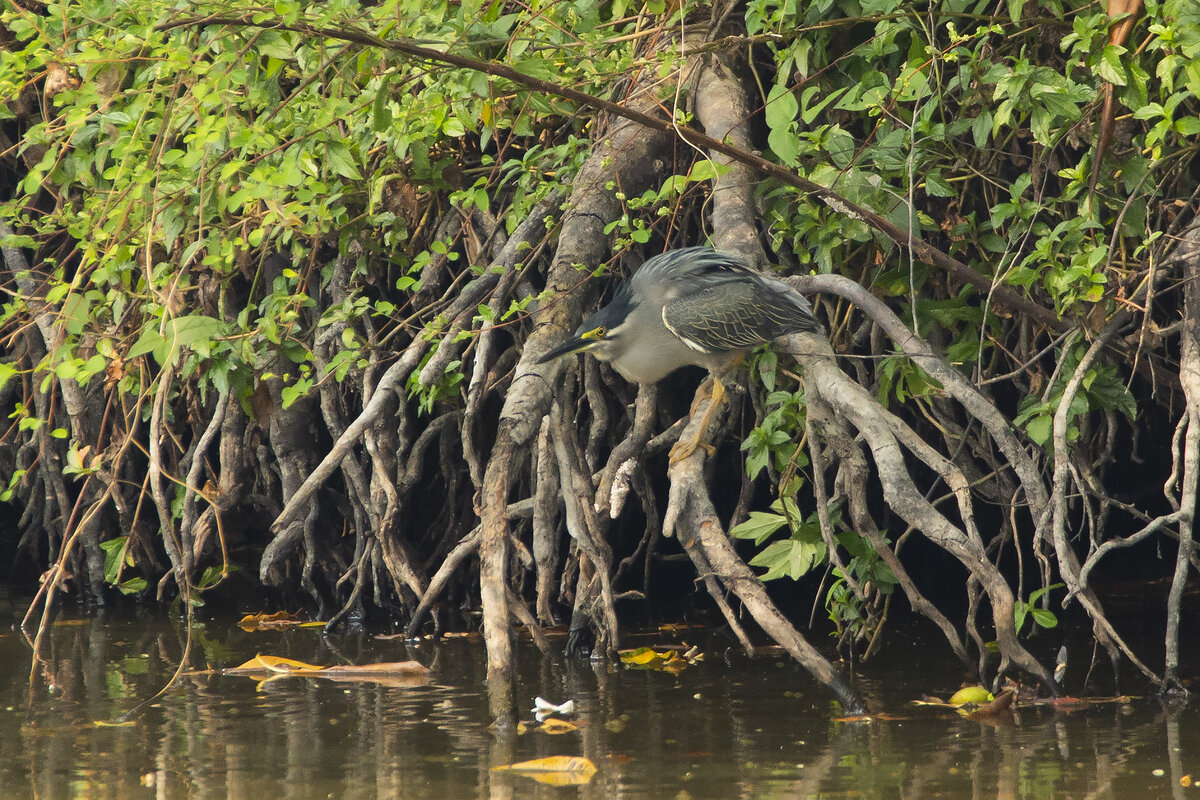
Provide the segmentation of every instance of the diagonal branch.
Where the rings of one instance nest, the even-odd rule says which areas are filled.
[[[895,225],[876,212],[854,203],[838,193],[795,174],[789,169],[670,119],[635,110],[584,92],[524,74],[507,65],[447,52],[441,52],[399,39],[383,39],[349,25],[334,29],[303,23],[288,23],[280,19],[223,16],[189,17],[170,21],[156,27],[160,32],[178,28],[217,25],[291,31],[310,36],[327,38],[399,53],[416,59],[475,71],[511,81],[539,93],[560,97],[631,121],[659,132],[677,135],[693,146],[706,148],[747,166],[763,176],[771,177],[822,200],[834,211],[867,224],[919,258],[948,272],[956,279],[989,291],[996,300],[1012,312],[1023,314],[1053,330],[1064,330],[1069,326],[1052,311],[1029,300],[1008,286],[994,285],[992,279]]]

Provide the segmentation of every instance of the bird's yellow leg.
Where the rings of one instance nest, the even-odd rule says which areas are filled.
[[[670,463],[676,463],[685,459],[693,454],[697,448],[702,447],[710,456],[715,452],[715,448],[709,443],[702,441],[705,432],[711,423],[720,404],[727,401],[727,393],[721,380],[714,375],[710,378],[712,386],[708,396],[708,403],[701,421],[695,428],[695,433],[685,439],[681,438],[671,449],[669,457]],[[693,404],[692,411],[693,416],[699,403],[703,401],[706,393],[701,392]]]

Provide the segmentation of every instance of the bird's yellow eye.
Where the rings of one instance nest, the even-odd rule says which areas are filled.
[[[603,339],[607,332],[607,328],[603,326],[600,326],[582,334],[581,338],[587,340],[596,340]]]

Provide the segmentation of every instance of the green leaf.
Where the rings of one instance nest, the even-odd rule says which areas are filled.
[[[771,454],[769,449],[764,446],[759,446],[753,450],[747,458],[746,465],[746,471],[748,476],[752,479],[756,478],[761,471],[769,463]]]
[[[1029,611],[1035,624],[1043,628],[1051,629],[1057,626],[1058,622],[1056,615],[1047,609],[1035,608]]]
[[[1040,446],[1045,445],[1049,439],[1052,431],[1053,420],[1050,415],[1041,415],[1030,420],[1026,426],[1026,430],[1031,439]]]
[[[1200,134],[1200,117],[1194,116],[1187,116],[1179,119],[1175,121],[1174,126],[1175,130],[1181,135],[1187,137],[1191,137]]]
[[[105,552],[104,578],[108,584],[115,584],[125,558],[125,549],[128,540],[128,536],[121,536],[98,543]]]
[[[971,124],[971,128],[974,145],[978,148],[983,148],[987,144],[988,138],[992,135],[993,125],[993,117],[991,111],[987,109],[981,109],[975,116]]]
[[[517,72],[532,77],[549,81],[558,81],[562,76],[556,71],[553,65],[546,59],[535,56],[517,60],[512,65]]]
[[[0,501],[7,502],[11,501],[15,488],[27,472],[27,470],[17,469],[11,475],[6,488],[0,494]]]
[[[282,406],[285,411],[298,400],[306,396],[313,384],[313,380],[309,378],[303,378],[298,380],[293,384],[282,388],[281,393]]]
[[[696,162],[692,167],[687,177],[688,182],[697,182],[715,179],[716,177],[729,171],[729,167],[724,165],[718,164],[710,159],[703,159]]]
[[[213,338],[224,334],[228,329],[228,323],[199,314],[172,318],[163,323],[152,319],[147,325],[142,334],[126,355],[127,360],[149,353],[163,366],[173,362],[182,347],[186,347],[205,352],[210,351]]]
[[[798,163],[798,155],[800,151],[800,141],[796,133],[789,127],[772,129],[768,135],[768,144],[781,163],[795,167]]]
[[[165,340],[161,333],[157,330],[157,323],[152,323],[154,327],[147,327],[137,341],[130,349],[126,355],[126,359],[132,359],[145,354],[155,352],[161,349],[165,342]]]
[[[1134,110],[1132,115],[1134,119],[1141,120],[1157,119],[1163,117],[1166,113],[1162,105],[1156,102],[1152,102]]]
[[[756,511],[751,511],[748,519],[731,529],[730,535],[736,538],[754,540],[756,545],[760,545],[773,534],[786,524],[787,520],[783,515]]]
[[[267,30],[259,31],[256,40],[256,47],[260,53],[284,61],[291,61],[295,59],[295,52],[288,40],[288,34]]]
[[[786,576],[797,580],[809,572],[813,566],[824,560],[825,548],[823,541],[816,543],[787,539],[770,544],[748,563],[753,566],[767,567],[767,571],[759,577],[766,581]]]
[[[347,145],[339,141],[329,141],[327,145],[326,153],[329,165],[335,173],[350,180],[361,181],[362,175],[355,164],[350,150]]]
[[[68,380],[74,378],[78,371],[76,360],[72,359],[55,364],[54,372],[55,376],[61,380]]]
[[[1126,71],[1120,60],[1120,54],[1124,52],[1124,48],[1113,45],[1106,45],[1103,51],[1101,59],[1095,65],[1096,74],[1103,80],[1118,86],[1124,86],[1127,82]]]
[[[1030,597],[1030,603],[1033,604],[1039,601],[1042,596],[1052,590],[1065,587],[1065,583],[1057,582],[1031,592]]]
[[[224,567],[220,565],[213,565],[205,569],[195,587],[202,591],[212,587],[219,583],[227,575],[232,572],[237,570],[237,566],[232,566]]]
[[[1030,130],[1037,142],[1044,145],[1051,145],[1053,141],[1052,125],[1056,120],[1054,114],[1042,106],[1036,106],[1033,111],[1030,118]]]
[[[813,106],[809,103],[821,87],[812,86],[805,90],[802,96],[801,113],[801,118],[806,125],[811,125],[821,112],[826,107],[847,91],[847,86],[831,92]]]
[[[799,106],[794,93],[786,86],[777,83],[770,91],[764,109],[764,116],[767,126],[773,130],[787,127],[794,121],[799,110]]]
[[[778,356],[774,351],[768,350],[761,355],[758,360],[758,373],[765,389],[770,393],[775,391],[776,381],[776,375],[778,367]]]
[[[926,192],[932,196],[943,197],[952,197],[957,194],[954,190],[943,178],[940,171],[929,172],[925,177],[925,184]]]
[[[171,318],[163,327],[164,337],[173,347],[194,347],[202,342],[206,342],[226,331],[228,326],[225,322],[202,315],[191,315],[187,316]]]
[[[140,593],[146,590],[148,583],[144,578],[139,577],[135,577],[117,584],[117,588],[123,595],[130,595]]]

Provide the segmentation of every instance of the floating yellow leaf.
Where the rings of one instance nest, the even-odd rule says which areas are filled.
[[[578,730],[578,726],[572,722],[555,718],[548,719],[539,726],[538,730],[544,733],[555,735],[567,733],[573,731]]]
[[[681,656],[679,647],[670,647],[658,649],[647,647],[641,647],[635,649],[619,651],[619,655],[623,663],[633,668],[667,671],[677,674],[691,665],[703,659],[703,654],[695,647],[688,648]]]
[[[995,698],[987,689],[981,686],[968,686],[960,689],[950,698],[949,704],[955,706],[960,706],[970,704],[980,705],[991,701]]]
[[[1016,698],[1016,691],[1010,687],[997,696],[993,696],[986,688],[979,686],[968,686],[960,689],[947,702],[935,697],[926,696],[919,700],[912,701],[915,706],[930,706],[954,710],[961,715],[974,719],[982,719],[1008,712]]]
[[[663,660],[663,656],[652,648],[648,647],[641,647],[636,649],[619,651],[619,655],[622,662],[629,665],[644,666],[650,665]]]
[[[493,767],[493,771],[509,771],[524,775],[542,783],[561,786],[586,784],[591,780],[597,770],[593,762],[584,757],[560,756],[553,756],[504,766]]]
[[[326,669],[326,667],[286,658],[268,655],[259,654],[235,668],[223,670],[224,674],[235,674],[268,672],[279,673],[314,672]]]

